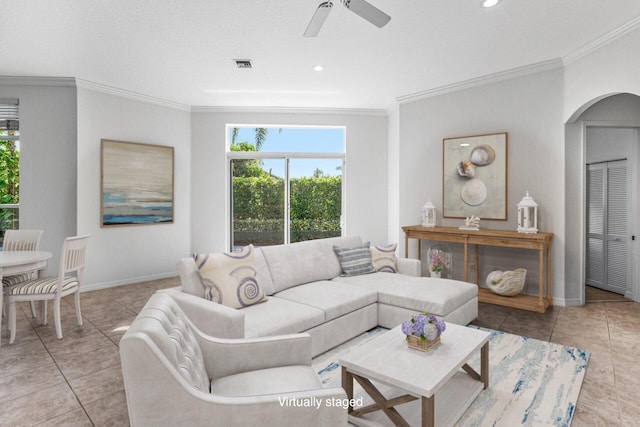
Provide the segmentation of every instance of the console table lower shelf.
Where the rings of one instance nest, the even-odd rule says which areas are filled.
[[[498,295],[492,292],[487,288],[480,288],[478,290],[478,301],[481,302],[493,304],[541,313],[545,313],[546,309],[552,305],[550,298],[543,298],[542,300],[537,296],[521,294],[513,296],[504,296]]]

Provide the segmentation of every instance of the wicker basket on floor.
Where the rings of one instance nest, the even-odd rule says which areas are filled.
[[[422,341],[419,337],[412,335],[407,335],[407,343],[408,347],[414,349],[422,351],[427,351],[431,348],[440,343],[440,335],[434,340],[430,341],[426,340]]]

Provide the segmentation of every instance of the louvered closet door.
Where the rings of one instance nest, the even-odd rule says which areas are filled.
[[[628,192],[627,165],[625,161],[607,163],[607,212],[606,216],[607,242],[607,289],[615,292],[625,294],[628,284],[628,201],[629,197]]]
[[[586,284],[600,288],[604,288],[605,284],[605,247],[604,243],[605,239],[604,231],[605,195],[605,183],[606,163],[601,163],[588,166],[587,175],[587,246],[586,269]]]
[[[587,284],[606,290],[618,293],[625,294],[628,287],[628,219],[629,221],[627,161],[619,161],[589,165],[587,173],[587,269],[586,280]]]

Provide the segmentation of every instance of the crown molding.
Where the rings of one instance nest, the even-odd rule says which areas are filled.
[[[122,89],[94,82],[77,78],[75,80],[77,87],[117,96],[160,106],[180,110],[189,112],[191,111],[191,107],[185,104],[175,102],[143,94]]]
[[[563,57],[564,64],[567,65],[578,60],[587,55],[605,46],[619,38],[639,28],[640,28],[640,15],[630,21],[587,44]]]
[[[433,97],[445,94],[498,82],[515,78],[547,71],[562,68],[564,65],[561,59],[557,58],[508,70],[503,71],[447,85],[432,89],[402,96],[396,98],[396,101],[400,104]]]
[[[387,111],[383,109],[367,109],[345,108],[317,108],[295,107],[254,107],[232,106],[193,106],[190,110],[195,113],[246,113],[269,114],[315,114],[338,115],[353,115],[376,116],[387,116]]]
[[[71,77],[48,77],[26,76],[0,76],[0,84],[4,85],[21,86],[41,86],[64,87],[76,87],[76,79]]]

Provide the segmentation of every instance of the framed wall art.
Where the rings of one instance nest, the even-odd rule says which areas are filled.
[[[129,225],[140,225],[164,223],[173,223],[174,215],[174,147],[101,139],[101,227]]]
[[[449,138],[443,139],[443,217],[452,218],[465,218],[473,215],[485,220],[507,220],[507,147],[508,137],[507,133],[491,134]]]

